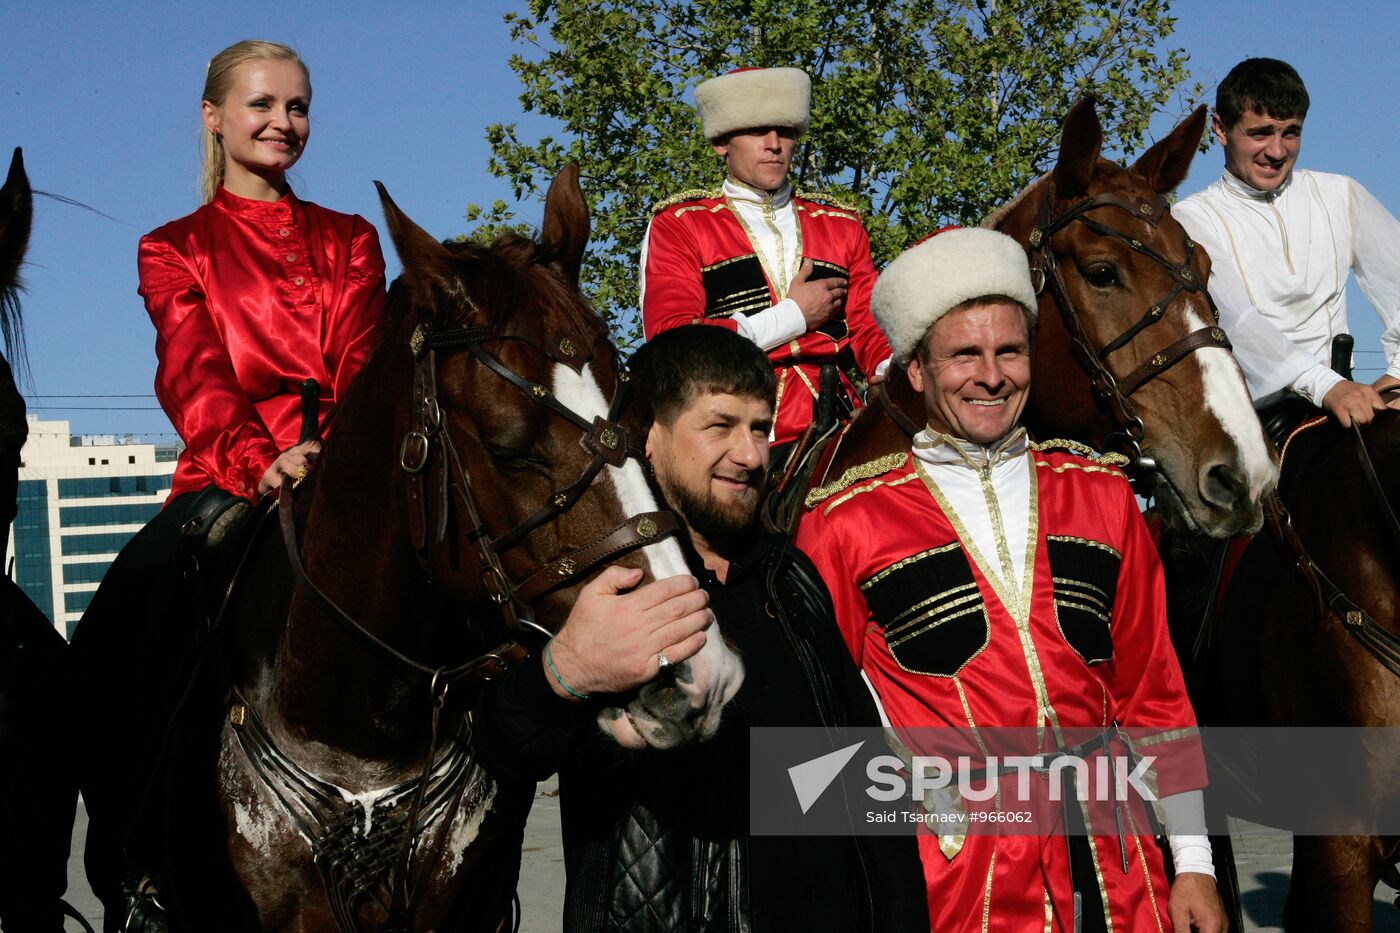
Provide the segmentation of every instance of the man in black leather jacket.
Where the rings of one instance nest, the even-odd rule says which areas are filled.
[[[748,728],[762,726],[879,725],[874,703],[839,637],[826,588],[806,558],[784,541],[765,536],[754,521],[767,461],[776,382],[769,362],[752,343],[722,328],[695,325],[662,333],[632,360],[650,427],[645,448],[662,491],[690,532],[688,556],[699,572],[700,590],[674,595],[658,580],[656,596],[640,601],[654,617],[650,622],[623,590],[634,572],[611,568],[586,590],[552,645],[552,666],[524,664],[484,691],[475,720],[477,748],[484,763],[505,778],[539,780],[559,771],[567,876],[564,929],[584,931],[926,930],[928,912],[913,838],[791,837],[749,836]],[[592,724],[602,702],[592,689],[606,683],[620,690],[639,685],[637,661],[611,632],[669,625],[678,614],[693,613],[702,592],[726,638],[745,661],[746,677],[713,739],[681,749],[625,751]]]

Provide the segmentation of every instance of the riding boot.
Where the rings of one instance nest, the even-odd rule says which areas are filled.
[[[159,891],[150,878],[130,875],[122,882],[123,905],[121,929],[123,933],[167,933],[168,927],[166,911],[159,900]]]
[[[91,887],[104,904],[108,931],[117,930],[125,900],[121,884],[128,871],[146,872],[156,868],[161,854],[159,827],[153,825],[142,805],[157,799],[150,793],[181,679],[178,671],[194,642],[192,618],[182,603],[180,580],[175,558],[179,535],[195,496],[189,493],[173,500],[124,547],[105,576],[71,641],[75,685],[79,694],[81,764],[78,770],[89,820],[85,865]]]

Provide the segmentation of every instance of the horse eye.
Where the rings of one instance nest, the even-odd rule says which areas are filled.
[[[498,443],[487,441],[482,444],[487,453],[503,468],[507,470],[522,470],[532,466],[545,465],[544,459],[534,454],[530,450],[517,448]]]
[[[1083,275],[1086,281],[1095,288],[1108,289],[1121,284],[1116,267],[1112,263],[1100,262],[1092,265],[1083,271]]]

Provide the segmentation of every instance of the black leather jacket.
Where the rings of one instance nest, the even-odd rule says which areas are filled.
[[[506,776],[537,780],[559,770],[567,875],[564,929],[583,931],[715,931],[721,933],[795,929],[876,931],[929,929],[922,871],[913,838],[755,837],[748,836],[748,725],[878,725],[875,707],[840,638],[827,590],[805,556],[776,539],[763,539],[742,559],[733,561],[725,584],[705,580],[719,623],[748,666],[745,683],[714,740],[690,748],[632,753],[620,749],[591,723],[592,710],[557,699],[534,662],[485,691],[478,711],[476,735],[482,762]]]

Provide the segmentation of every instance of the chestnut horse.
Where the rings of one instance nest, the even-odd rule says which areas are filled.
[[[1290,452],[1310,442],[1319,448],[1314,456],[1285,454],[1283,487],[1286,509],[1271,513],[1268,532],[1256,536],[1239,561],[1223,600],[1214,659],[1230,722],[1236,725],[1327,727],[1400,727],[1400,530],[1393,513],[1400,501],[1400,413],[1386,411],[1359,433],[1373,469],[1369,478],[1357,436],[1329,421],[1300,435]],[[1372,929],[1373,895],[1383,874],[1395,885],[1400,836],[1293,836],[1293,867],[1284,918],[1288,930],[1360,933]],[[1394,802],[1400,782],[1400,758],[1394,740],[1382,739],[1358,756],[1357,767],[1340,768],[1331,794],[1346,801]],[[1288,804],[1263,798],[1272,814],[1288,813]],[[1308,806],[1316,814],[1330,803],[1318,798]],[[1250,790],[1270,785],[1266,773]],[[1344,831],[1346,814],[1338,812],[1337,827]],[[1375,822],[1357,827],[1357,831],[1375,831]]]
[[[991,216],[985,223],[1025,245],[1040,294],[1039,329],[1033,352],[1033,381],[1026,414],[1027,427],[1039,439],[1069,438],[1099,449],[1123,448],[1130,460],[1128,467],[1162,505],[1166,519],[1177,526],[1221,538],[1252,532],[1262,525],[1261,495],[1275,482],[1276,470],[1237,365],[1230,354],[1203,285],[1210,263],[1171,216],[1164,198],[1184,179],[1204,129],[1205,107],[1199,108],[1127,169],[1101,157],[1102,132],[1092,99],[1084,99],[1067,114],[1056,167]],[[865,409],[837,439],[814,483],[819,486],[883,455],[905,450],[924,419],[922,398],[911,389],[900,365],[893,365],[880,403]]]
[[[506,234],[489,246],[438,242],[411,222],[380,187],[388,227],[405,272],[390,290],[382,342],[340,405],[316,466],[297,487],[283,486],[275,521],[262,522],[234,582],[219,629],[230,655],[232,698],[218,744],[218,798],[229,863],[215,868],[166,866],[175,923],[194,929],[497,930],[508,921],[520,864],[522,831],[534,787],[503,784],[478,767],[471,749],[470,711],[477,686],[511,663],[540,663],[515,641],[562,625],[579,586],[606,561],[641,567],[656,578],[686,571],[673,514],[661,511],[637,458],[643,437],[626,399],[630,384],[604,323],[578,294],[577,282],[590,222],[572,165],[550,187],[539,241]],[[674,682],[648,684],[625,710],[606,711],[598,720],[620,743],[662,745],[704,737],[717,727],[720,709],[738,688],[743,670],[712,628],[709,642]]]
[[[69,843],[77,795],[76,782],[65,739],[68,699],[66,642],[6,573],[0,574],[0,841],[0,925],[8,929],[57,929],[60,925]],[[24,168],[20,150],[16,148],[0,197],[0,329],[8,359],[0,356],[0,567],[5,566],[9,529],[15,517],[21,451],[27,437],[26,406],[15,382],[10,361],[22,354],[19,305],[20,269],[28,244],[32,215],[32,193]]]

